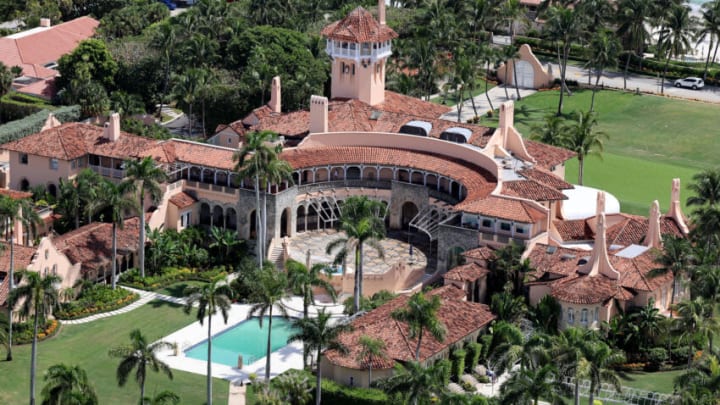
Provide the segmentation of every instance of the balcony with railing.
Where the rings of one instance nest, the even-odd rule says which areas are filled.
[[[105,177],[113,178],[118,179],[123,179],[125,176],[125,169],[115,169],[98,165],[89,165],[88,167],[92,170],[101,175]]]
[[[353,43],[338,41],[328,40],[326,46],[326,51],[332,58],[337,57],[353,59],[359,62],[362,59],[369,59],[373,62],[379,59],[389,57],[392,53],[392,45],[391,41],[367,43]]]

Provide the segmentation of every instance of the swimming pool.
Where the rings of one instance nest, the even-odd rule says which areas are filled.
[[[253,318],[242,322],[218,334],[213,337],[212,358],[213,362],[237,368],[238,355],[243,355],[243,364],[248,365],[264,357],[266,353],[268,322],[268,317],[264,317],[262,329],[259,325],[259,318]],[[293,332],[291,321],[280,317],[273,317],[271,340],[271,351],[275,351],[287,345],[287,339]],[[185,351],[186,357],[207,361],[207,339]]]

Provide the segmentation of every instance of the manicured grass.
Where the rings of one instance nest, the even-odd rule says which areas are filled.
[[[697,169],[609,153],[604,153],[602,160],[592,155],[585,160],[584,185],[605,190],[617,197],[620,201],[622,212],[647,216],[653,200],[658,200],[664,213],[669,207],[671,183],[673,178],[680,177],[682,186],[681,197],[683,205],[690,194],[686,187],[691,183],[692,174],[697,173]],[[571,159],[566,166],[566,180],[573,183],[577,183],[577,174],[578,166],[577,159]],[[690,210],[684,209],[685,214],[689,214]]]
[[[184,292],[187,287],[192,286],[198,286],[206,284],[206,283],[199,281],[192,281],[184,281],[172,284],[163,288],[156,290],[156,292],[162,294],[180,298],[184,297]]]
[[[154,301],[126,314],[120,315],[86,324],[63,326],[57,337],[38,344],[38,384],[36,393],[38,400],[43,385],[42,376],[49,366],[59,363],[76,364],[85,369],[98,395],[101,404],[133,404],[138,402],[139,388],[134,379],[134,372],[125,387],[118,387],[115,372],[120,360],[108,357],[108,350],[112,347],[128,343],[131,329],[139,328],[151,342],[193,322],[195,318],[184,314],[179,306],[159,301]],[[29,393],[30,345],[16,346],[13,351],[14,358],[12,362],[0,361],[0,404],[14,404],[27,403]],[[205,397],[205,376],[173,370],[174,379],[170,380],[164,375],[149,373],[146,383],[146,393],[151,396],[165,390],[170,390],[181,396],[183,404],[203,404]],[[228,393],[228,381],[215,379],[213,386],[213,398],[219,404],[227,403]],[[5,357],[3,352],[1,358]]]
[[[661,393],[672,393],[674,389],[674,379],[685,371],[683,370],[672,370],[674,371],[654,372],[642,372],[642,371],[627,373],[621,378],[621,383],[623,386]]]
[[[445,105],[452,106],[456,105],[459,101],[455,92],[448,92],[447,97],[444,97],[441,92],[440,96],[431,99],[430,101],[437,104],[443,104],[443,100]],[[476,97],[485,93],[485,79],[478,79],[476,83],[475,91],[472,92],[472,96]],[[488,82],[487,89],[488,91],[496,86],[494,82]],[[470,100],[469,92],[465,92],[465,100]]]

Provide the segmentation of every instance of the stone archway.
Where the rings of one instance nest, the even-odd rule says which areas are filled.
[[[412,202],[408,201],[402,205],[401,212],[401,228],[404,230],[408,230],[409,228],[410,221],[418,214],[419,210],[416,204]]]
[[[288,207],[282,211],[280,219],[280,237],[286,237],[292,236],[291,222],[291,218],[292,214],[291,208]]]

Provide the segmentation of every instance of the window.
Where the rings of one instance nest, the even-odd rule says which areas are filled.
[[[57,275],[57,266],[55,263],[52,267],[52,273],[53,275]]]
[[[666,302],[667,292],[665,288],[664,287],[661,291],[661,306],[663,309],[666,308]]]
[[[58,170],[58,160],[54,158],[53,158],[51,159],[50,160],[50,169],[53,170]]]
[[[568,310],[567,317],[568,318],[567,322],[570,324],[574,324],[574,310],[573,308],[569,308]]]
[[[483,219],[482,222],[482,226],[486,228],[491,228],[493,223],[491,219]]]
[[[584,325],[587,325],[588,321],[588,310],[586,309],[582,309],[580,323]]]
[[[77,166],[77,160],[73,160],[72,162],[71,160],[71,169],[75,169]]]
[[[45,249],[44,254],[44,258],[47,260],[49,256],[49,250],[47,249]]]
[[[20,163],[25,165],[28,164],[28,154],[24,153],[22,154],[20,154]]]
[[[503,231],[507,231],[508,233],[511,229],[511,224],[506,222],[501,222],[500,225],[500,229]]]
[[[515,232],[520,234],[524,234],[526,233],[526,229],[524,227],[520,226],[516,226],[515,228]]]
[[[182,213],[181,216],[181,227],[184,228],[190,226],[190,217],[191,211],[187,211],[189,212]]]
[[[594,322],[598,322],[599,318],[599,308],[596,307],[594,313]]]

